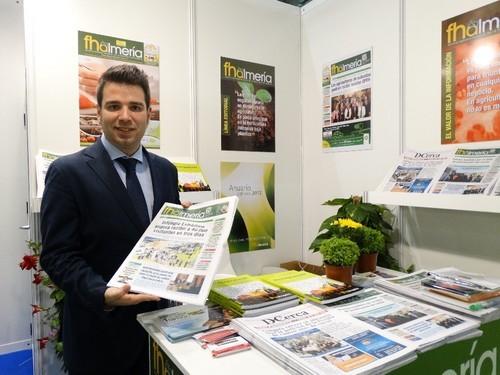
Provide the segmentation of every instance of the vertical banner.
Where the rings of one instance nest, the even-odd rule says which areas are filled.
[[[274,163],[253,163],[221,162],[221,190],[223,196],[237,195],[239,199],[238,207],[228,241],[229,247],[231,253],[275,248],[275,223],[274,200]]]
[[[488,5],[446,20],[442,22],[442,69],[441,92],[441,144],[500,140],[500,2],[496,1]]]
[[[275,76],[274,67],[250,62],[221,57],[221,144],[222,150],[251,151],[275,152]]]
[[[135,65],[147,74],[149,82],[151,94],[150,104],[152,111],[151,119],[142,141],[144,147],[155,148],[160,148],[160,120],[159,85],[159,46],[154,44],[128,40],[116,37],[106,36],[82,31],[78,31],[79,71],[79,107],[80,129],[80,146],[86,146],[95,142],[102,135],[102,129],[97,117],[97,105],[96,92],[99,79],[103,72],[111,67],[125,63]]]
[[[348,151],[368,149],[372,148],[371,131],[371,113],[372,57],[371,49],[350,57],[323,66],[322,81],[323,103],[322,147],[325,152]]]

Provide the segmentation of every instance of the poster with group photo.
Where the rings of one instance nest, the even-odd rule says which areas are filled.
[[[275,71],[274,67],[225,57],[221,57],[220,73],[221,77],[221,150],[275,152]]]
[[[275,206],[274,189],[275,183],[273,163],[221,162],[221,191],[223,196],[237,196],[239,201],[230,235],[228,241],[229,249],[231,253],[252,251],[275,248]]]
[[[490,4],[446,20],[442,22],[442,71],[441,94],[441,144],[500,140],[500,3],[496,1]]]
[[[148,127],[142,141],[143,146],[150,148],[160,148],[160,113],[159,90],[159,46],[155,44],[129,40],[117,37],[101,35],[82,31],[78,31],[78,39],[79,67],[78,71],[79,79],[79,110],[80,146],[86,146],[92,144],[102,135],[102,129],[97,114],[97,101],[96,96],[98,81],[104,71],[113,66],[124,64],[135,65],[147,74],[151,93],[150,105],[152,112]]]
[[[322,147],[325,152],[348,151],[368,149],[372,147],[371,127],[372,77],[372,53],[371,49],[344,59],[327,64],[323,67],[322,78],[323,102]]]

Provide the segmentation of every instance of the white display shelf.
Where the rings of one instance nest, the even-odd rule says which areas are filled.
[[[500,197],[476,195],[456,195],[434,194],[405,193],[393,192],[374,192],[367,192],[367,197],[366,201],[370,203],[400,206],[428,208],[482,212],[493,213],[500,213]]]

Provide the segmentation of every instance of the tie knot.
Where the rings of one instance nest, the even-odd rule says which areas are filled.
[[[125,168],[127,174],[132,173],[130,172],[135,173],[136,167],[138,160],[137,160],[133,158],[126,158],[122,157],[115,160],[118,162]]]

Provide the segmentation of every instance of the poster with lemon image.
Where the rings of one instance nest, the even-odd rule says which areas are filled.
[[[129,40],[112,36],[107,36],[78,30],[78,54],[79,108],[79,133],[81,146],[87,146],[97,141],[103,132],[97,114],[97,100],[96,95],[99,78],[110,67],[122,64],[128,64],[135,65],[146,73],[149,83],[151,95],[150,103],[151,111],[151,118],[142,141],[143,146],[150,148],[160,148],[160,113],[159,90],[159,48],[157,44]]]
[[[230,234],[228,240],[229,249],[231,253],[244,252],[275,248],[275,210],[274,187],[275,183],[274,172],[274,163],[221,162],[221,191],[223,196],[230,196],[235,195],[239,198],[239,202]]]

